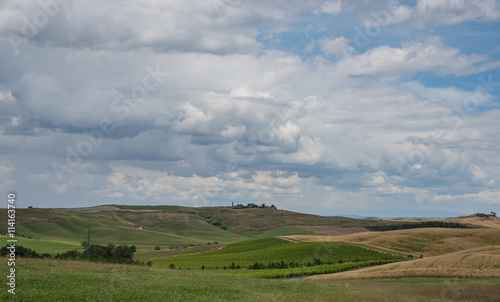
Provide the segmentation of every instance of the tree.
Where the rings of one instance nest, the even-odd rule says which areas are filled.
[[[125,245],[121,245],[114,248],[112,253],[115,260],[119,262],[133,260],[134,250],[135,246],[130,247]]]
[[[36,251],[29,248],[24,247],[21,245],[16,245],[15,250],[15,256],[25,257],[30,258],[40,258],[40,256]],[[11,253],[11,250],[9,250],[9,244],[7,244],[0,249],[0,254],[1,256],[5,256]]]
[[[494,217],[498,216],[497,215],[497,213],[495,212],[490,212],[490,215]]]

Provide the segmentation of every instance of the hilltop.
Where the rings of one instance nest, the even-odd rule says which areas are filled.
[[[464,216],[455,218],[447,219],[445,221],[462,223],[465,224],[469,224],[481,227],[489,228],[493,228],[500,229],[500,218],[491,216],[487,217],[480,217],[476,215],[471,215],[469,216]]]

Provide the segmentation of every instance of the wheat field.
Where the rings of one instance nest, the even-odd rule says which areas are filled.
[[[295,236],[283,236],[283,238],[298,242],[333,242],[353,244],[382,251],[402,255],[411,255],[414,257],[420,257],[420,255],[427,257],[436,256],[470,249],[495,245],[500,243],[500,233],[499,229],[488,228],[474,229],[425,228],[427,229],[417,229],[401,230],[381,232],[367,232],[338,236],[297,235]]]
[[[377,267],[334,274],[312,276],[306,279],[315,281],[322,280],[368,279],[405,278],[500,278],[500,245],[457,252],[449,254],[420,259],[412,261],[389,264]]]

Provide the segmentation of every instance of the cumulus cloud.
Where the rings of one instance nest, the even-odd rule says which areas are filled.
[[[460,200],[460,212],[472,211],[466,201],[483,206],[491,204],[498,189],[499,112],[497,102],[497,80],[494,71],[500,64],[494,55],[477,49],[471,50],[435,34],[406,35],[424,10],[436,17],[446,13],[454,16],[439,22],[452,26],[458,22],[496,20],[492,2],[471,3],[472,12],[444,8],[449,2],[418,3],[416,7],[369,1],[248,2],[215,0],[202,3],[184,2],[127,1],[85,5],[69,1],[42,26],[36,25],[37,34],[28,35],[30,23],[43,8],[36,3],[3,2],[0,11],[0,56],[4,58],[0,78],[0,120],[1,154],[12,161],[0,161],[3,188],[26,184],[33,189],[29,199],[52,208],[51,201],[72,198],[76,204],[101,203],[173,202],[191,205],[222,204],[230,201],[283,203],[283,207],[323,213],[322,206],[332,212],[399,208],[446,209],[449,200]],[[387,27],[364,48],[356,44],[354,27],[373,26],[373,22],[383,22]],[[12,33],[27,40],[18,45],[18,54],[12,47]],[[382,19],[386,10],[391,19]]]
[[[318,11],[324,13],[332,14],[336,14],[342,11],[342,1],[340,0],[336,0],[338,1],[327,1],[323,3],[322,4]]]
[[[164,201],[167,195],[169,199],[198,206],[210,205],[215,200],[240,200],[244,198],[252,198],[259,201],[265,201],[270,198],[281,198],[293,196],[302,192],[302,185],[304,181],[295,173],[291,173],[284,171],[254,171],[250,178],[246,171],[237,171],[206,177],[201,177],[195,174],[188,176],[177,176],[162,172],[130,166],[113,166],[113,172],[101,188],[92,192],[92,194],[110,199],[131,198],[142,201],[146,200],[160,202]]]
[[[333,55],[338,58],[342,58],[352,54],[355,48],[350,45],[351,41],[347,39],[342,36],[337,38],[331,39],[323,39],[318,42],[323,53],[327,55]]]
[[[431,0],[419,0],[416,6],[416,9],[420,22],[431,23],[444,24],[448,25],[460,23],[467,21],[490,21],[500,19],[500,11],[496,0],[474,0],[470,1],[460,0],[441,0],[437,1]]]
[[[479,73],[500,67],[500,62],[490,62],[486,56],[478,55],[470,55],[462,54],[459,49],[444,45],[439,37],[431,37],[422,42],[406,42],[399,48],[384,46],[377,47],[358,55],[352,55],[345,60],[339,63],[339,69],[344,72],[354,75],[388,75],[395,74],[410,77],[420,72],[433,72],[439,75],[452,75],[461,76]]]

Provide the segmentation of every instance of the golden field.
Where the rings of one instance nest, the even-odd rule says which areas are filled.
[[[481,228],[473,229],[425,228],[378,232],[366,232],[337,236],[322,236],[308,235],[284,236],[283,238],[298,242],[336,242],[353,244],[390,253],[409,256],[416,258],[424,257],[411,261],[389,264],[381,266],[328,275],[310,276],[308,280],[376,279],[397,278],[500,278],[500,219],[496,217],[483,218],[479,217],[462,217],[448,220],[454,222],[469,223]]]
[[[500,278],[500,245],[468,250],[411,261],[395,263],[365,269],[334,274],[310,276],[307,280],[334,280],[357,279],[376,279],[399,278]]]

